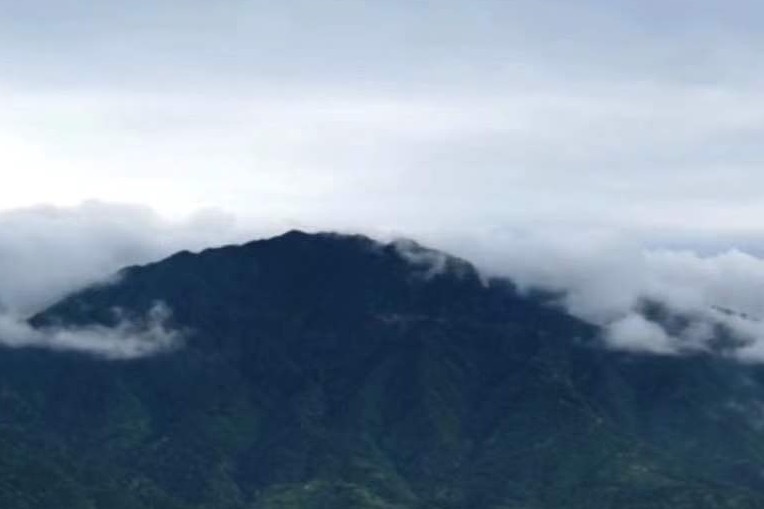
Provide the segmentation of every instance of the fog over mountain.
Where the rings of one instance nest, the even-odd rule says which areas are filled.
[[[278,0],[133,0],[127,3],[68,0],[0,0],[0,508],[23,509],[756,509],[764,507],[764,97],[764,4],[759,0]]]
[[[565,306],[573,313],[608,327],[613,344],[665,354],[706,347],[707,331],[720,323],[749,337],[745,359],[758,358],[759,319],[764,311],[758,292],[764,248],[762,176],[762,65],[761,4],[748,0],[687,2],[489,0],[476,7],[466,2],[328,2],[235,0],[214,3],[140,0],[129,4],[92,7],[77,1],[0,2],[0,173],[4,178],[0,194],[0,304],[23,315],[131,263],[155,260],[176,251],[266,236],[293,228],[367,233],[378,238],[409,237],[473,260],[487,273],[507,275],[524,285],[565,291]],[[701,324],[678,339],[646,322],[641,309],[647,299],[666,303]]]
[[[720,326],[732,329],[741,341],[737,348],[723,353],[750,362],[764,361],[764,293],[764,259],[735,249],[720,252],[700,253],[689,246],[682,249],[649,247],[611,232],[540,227],[536,230],[496,230],[481,234],[441,231],[386,231],[370,227],[372,235],[388,243],[405,236],[470,260],[487,276],[505,276],[527,290],[537,289],[560,293],[559,303],[573,315],[602,326],[611,347],[662,355],[670,355],[709,350]],[[88,342],[71,343],[58,331],[45,339],[25,329],[24,318],[76,290],[92,284],[106,284],[125,266],[155,261],[185,249],[193,250],[265,237],[287,227],[281,222],[250,224],[222,212],[208,211],[181,221],[168,221],[148,208],[92,202],[74,208],[40,207],[0,213],[0,298],[5,310],[1,341],[12,346],[32,344],[88,350]],[[645,302],[664,304],[674,313],[688,317],[694,325],[673,333],[644,315]],[[435,272],[439,261],[431,260]]]
[[[291,231],[279,236],[195,252],[182,251],[160,261],[125,268],[119,278],[75,292],[32,316],[21,331],[0,323],[15,348],[0,348],[0,505],[11,508],[134,509],[321,509],[421,509],[587,508],[640,509],[751,509],[764,505],[764,479],[761,474],[764,365],[742,361],[747,345],[721,326],[704,353],[698,320],[656,302],[645,302],[635,314],[610,325],[610,335],[561,309],[550,292],[524,291],[511,282],[481,274],[467,262],[408,240],[382,244],[365,236]],[[697,341],[677,352],[671,341]]]

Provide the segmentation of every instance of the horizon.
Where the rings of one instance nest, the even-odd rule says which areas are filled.
[[[121,2],[74,0],[0,0],[0,509],[764,509],[764,116],[764,2],[758,0],[136,0]]]
[[[635,319],[639,299],[654,298],[684,309],[724,308],[764,320],[764,224],[763,149],[757,140],[764,131],[762,38],[755,21],[764,8],[754,2],[640,2],[489,0],[477,6],[461,2],[335,2],[230,0],[220,3],[162,1],[90,6],[74,1],[36,0],[22,4],[0,1],[0,93],[0,251],[0,304],[14,310],[33,310],[126,265],[144,263],[177,251],[265,237],[288,230],[356,232],[383,239],[407,237],[472,261],[486,273],[505,275],[525,286],[566,292],[571,313],[605,325]],[[57,253],[59,264],[48,263],[47,253]]]
[[[146,206],[175,221],[204,210],[217,210],[249,222],[264,220],[299,223],[314,228],[405,231],[548,228],[621,231],[645,243],[721,251],[736,247],[762,253],[763,175],[759,170],[764,151],[756,141],[764,126],[759,90],[764,70],[757,56],[764,43],[753,22],[764,9],[754,2],[639,2],[490,0],[477,6],[460,2],[314,3],[292,0],[274,5],[264,1],[228,0],[219,4],[135,1],[128,6],[88,6],[75,1],[36,0],[19,5],[7,1],[0,17],[2,76],[0,80],[0,166],[7,179],[0,193],[0,211],[44,205],[71,207],[90,200]]]

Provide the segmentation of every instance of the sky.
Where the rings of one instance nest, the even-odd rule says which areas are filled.
[[[752,0],[480,0],[387,0],[177,1],[87,2],[83,0],[0,1],[0,267],[7,285],[0,295],[5,307],[28,311],[125,264],[149,261],[177,249],[239,240],[292,227],[365,232],[384,237],[411,236],[479,261],[490,271],[570,291],[570,307],[580,315],[615,324],[627,339],[642,330],[633,311],[637,298],[654,294],[696,309],[727,305],[764,317],[757,289],[764,281],[764,171],[764,116],[763,5]],[[59,252],[64,260],[56,269],[39,252]],[[618,303],[617,310],[601,309],[604,301]]]
[[[466,228],[564,222],[579,225],[704,234],[759,235],[764,175],[759,169],[764,150],[759,142],[764,122],[762,39],[757,22],[764,8],[752,1],[512,1],[260,1],[226,0],[216,2],[164,0],[98,3],[70,0],[1,1],[0,6],[0,168],[3,178],[0,207],[7,209],[41,204],[74,205],[88,199],[146,205],[175,218],[203,208],[218,208],[247,218],[275,218],[330,227],[424,229],[456,222]]]

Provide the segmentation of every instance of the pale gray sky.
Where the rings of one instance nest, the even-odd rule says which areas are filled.
[[[387,238],[396,231],[468,257],[486,271],[510,276],[522,284],[566,290],[570,312],[605,325],[617,347],[672,353],[705,345],[702,327],[687,338],[670,338],[641,317],[636,303],[648,296],[698,315],[700,325],[733,318],[713,315],[714,306],[727,307],[764,319],[764,171],[764,31],[764,3],[751,0],[383,0],[218,0],[134,0],[126,3],[73,0],[0,1],[0,305],[18,315],[36,309],[127,264],[150,261],[179,249],[247,239],[295,227],[362,231]],[[764,320],[732,325],[755,340],[741,357],[764,360]]]
[[[764,112],[761,21],[764,10],[758,2],[593,0],[379,1],[171,1],[93,2],[78,0],[0,1],[0,208],[9,209],[37,204],[73,205],[87,199],[143,204],[176,218],[210,206],[246,217],[267,217],[329,227],[405,229],[495,227],[550,223],[720,235],[758,235],[764,211],[764,144]]]

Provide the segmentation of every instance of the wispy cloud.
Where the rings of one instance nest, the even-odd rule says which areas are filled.
[[[249,238],[258,227],[253,227],[245,234],[232,217],[214,210],[202,211],[184,220],[171,221],[163,218],[148,207],[89,202],[79,206],[65,208],[44,206],[0,212],[0,307],[17,314],[31,314],[61,298],[67,293],[109,277],[124,266],[154,261],[182,249],[193,249]]]
[[[16,314],[29,313],[128,264],[150,261],[180,249],[245,239],[263,234],[262,225],[240,229],[224,215],[211,213],[186,221],[165,222],[152,209],[178,217],[203,207],[224,208],[236,216],[312,228],[402,234],[445,247],[522,283],[564,290],[571,313],[610,327],[623,344],[633,345],[641,330],[656,351],[678,338],[663,338],[639,311],[639,303],[647,297],[698,313],[717,306],[739,310],[756,319],[764,315],[757,293],[762,277],[764,185],[762,137],[764,133],[762,4],[753,0],[660,2],[656,0],[504,1],[385,2],[149,1],[88,5],[72,0],[0,1],[6,7],[0,15],[0,145],[1,207],[9,209],[40,203],[67,206],[88,200],[143,203],[144,209],[91,204],[73,209],[42,207],[0,214],[0,303]],[[458,243],[456,235],[492,227],[489,236]],[[740,350],[753,357],[759,339]]]
[[[524,289],[541,288],[561,293],[561,302],[570,313],[602,327],[604,340],[613,348],[663,355],[704,352],[757,362],[764,360],[764,258],[737,250],[716,246],[721,251],[703,254],[687,246],[681,249],[651,248],[636,235],[605,230],[539,228],[532,230],[493,231],[486,235],[432,236],[431,243],[471,260],[487,275],[510,277]],[[669,317],[652,316],[645,308],[645,303],[655,303],[666,308]],[[736,339],[723,345],[719,344],[720,335],[727,331]],[[671,327],[672,316],[685,322],[681,328]]]
[[[764,257],[726,247],[728,239],[718,244],[691,236],[685,245],[671,248],[652,248],[650,232],[617,232],[609,228],[590,229],[577,224],[538,225],[534,228],[490,229],[485,234],[465,233],[457,236],[459,224],[444,230],[415,228],[392,231],[373,227],[361,230],[383,239],[406,235],[474,262],[485,276],[497,275],[512,278],[522,289],[542,288],[561,293],[564,306],[572,314],[601,326],[606,343],[615,348],[665,355],[704,351],[756,362],[764,361],[764,262]],[[56,328],[38,331],[27,326],[24,318],[77,289],[106,280],[123,266],[154,261],[182,249],[197,249],[223,243],[240,242],[282,231],[280,225],[243,223],[221,213],[206,213],[187,221],[169,222],[148,208],[90,203],[74,208],[45,207],[0,213],[0,274],[4,283],[0,288],[0,301],[4,304],[2,344],[85,351],[106,357],[130,357],[167,348],[173,341],[173,332],[161,327],[161,321],[125,322],[114,328],[90,327],[83,329]],[[399,241],[397,246],[412,262],[430,272],[444,269],[445,257]],[[644,302],[656,302],[692,322],[675,331],[645,311]],[[717,339],[719,327],[733,332],[738,340],[719,349]],[[752,246],[764,246],[764,238],[746,240]]]
[[[182,346],[183,335],[181,331],[170,328],[167,323],[171,311],[163,305],[158,303],[145,317],[135,318],[121,318],[115,326],[94,325],[84,326],[53,325],[36,328],[17,316],[10,314],[0,314],[0,346],[10,348],[34,348],[78,353],[108,360],[131,360],[170,351]]]
[[[576,3],[488,0],[478,8],[459,2],[312,3],[303,1],[147,2],[93,9],[68,1],[39,0],[12,9],[13,16],[0,17],[0,59],[9,69],[0,81],[0,172],[14,173],[0,192],[3,207],[43,202],[69,205],[88,198],[145,203],[166,213],[184,214],[200,206],[224,206],[236,214],[304,218],[361,229],[376,226],[456,224],[466,229],[479,225],[570,218],[613,226],[690,229],[699,224],[714,232],[759,228],[756,218],[763,214],[760,140],[764,129],[760,91],[764,75],[759,56],[764,42],[754,20],[761,19],[762,7],[748,0],[727,3],[584,0]]]

